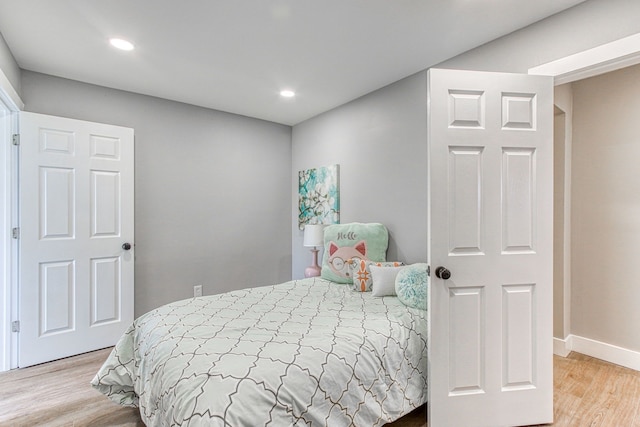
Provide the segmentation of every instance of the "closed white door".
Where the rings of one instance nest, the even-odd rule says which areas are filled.
[[[19,367],[27,366],[114,345],[133,319],[134,277],[133,241],[134,235],[134,144],[133,129],[31,113],[20,113],[19,124],[20,129],[19,204],[20,213],[19,298]]]
[[[511,426],[550,423],[553,417],[552,340],[552,170],[552,81],[550,77],[433,69],[428,72],[429,119],[430,257],[431,269],[429,371],[429,427],[456,426]]]

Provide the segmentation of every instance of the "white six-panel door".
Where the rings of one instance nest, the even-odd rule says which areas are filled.
[[[20,113],[20,201],[19,315],[20,323],[18,360],[20,367],[31,365],[113,345],[133,319],[133,249],[123,250],[124,242],[133,245],[134,229],[134,147],[133,129],[31,113]]]
[[[552,422],[553,412],[552,351],[552,148],[552,81],[549,77],[431,69],[428,74],[429,118],[430,257],[431,269],[429,384],[429,427],[456,426],[517,426]],[[450,273],[449,279],[435,277],[437,267],[445,267]]]

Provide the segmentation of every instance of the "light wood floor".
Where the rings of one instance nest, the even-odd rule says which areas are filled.
[[[29,368],[0,373],[0,426],[47,426],[51,427],[108,426],[144,426],[136,409],[120,407],[90,387],[89,382],[109,353],[110,349],[106,349]],[[571,353],[568,358],[554,357],[554,427],[563,426],[640,427],[640,372],[628,369],[576,353]],[[392,427],[428,427],[425,421],[426,411],[423,407],[388,426]]]
[[[573,352],[566,358],[554,356],[554,427],[574,426],[627,427],[640,427],[640,372],[619,366],[577,353]]]

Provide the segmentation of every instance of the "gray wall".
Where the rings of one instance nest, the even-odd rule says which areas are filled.
[[[20,94],[21,81],[20,80],[21,72],[2,34],[0,34],[0,68],[7,78],[15,91]]]
[[[427,187],[426,72],[421,72],[384,88],[295,126],[293,130],[292,187],[292,207],[291,218],[293,265],[293,278],[302,277],[306,266],[312,264],[309,249],[302,246],[302,234],[297,225],[297,174],[299,170],[340,163],[340,197],[341,223],[356,222],[381,222],[390,230],[390,243],[386,259],[410,262],[425,262],[427,255]]]
[[[22,95],[29,110],[135,127],[137,136],[136,187],[138,271],[138,314],[165,301],[191,295],[191,284],[208,279],[210,268],[231,259],[229,275],[234,275],[247,285],[288,279],[289,274],[300,278],[312,255],[302,245],[302,233],[297,226],[297,172],[302,169],[336,163],[341,164],[341,221],[384,222],[392,233],[388,258],[414,262],[425,260],[427,256],[426,215],[426,72],[421,72],[293,127],[292,148],[287,145],[289,128],[198,108],[24,72]],[[438,67],[526,73],[529,68],[639,32],[640,0],[590,0],[564,12],[437,65]],[[261,175],[272,162],[274,173],[264,174],[273,185],[267,198],[263,192],[245,189],[235,195],[256,195],[258,201],[236,200],[215,186],[193,189],[198,183],[220,181],[232,173],[245,183]],[[268,211],[261,223],[235,236],[242,244],[231,246],[229,256],[220,256],[227,243],[234,240],[226,228],[236,229],[236,216],[249,211],[247,207]],[[243,146],[249,151],[259,146],[258,140],[266,147],[264,152],[246,155],[256,169],[248,166],[242,174],[220,159],[226,149],[230,156],[242,157]],[[230,254],[251,259],[249,252],[270,255],[260,268],[273,269],[271,274],[258,274]],[[165,178],[165,171],[170,164],[187,165],[188,177],[172,172]],[[206,293],[225,291],[229,285],[216,280],[216,284],[204,282]],[[176,271],[168,275],[177,288],[154,292],[168,274],[167,270]],[[175,243],[183,251],[203,250],[201,261],[195,253],[178,254],[170,246]],[[284,179],[290,185],[284,202],[278,183]],[[222,245],[201,242],[223,232]],[[185,192],[170,196],[156,190],[165,187]],[[220,171],[198,169],[213,160]],[[253,231],[266,233],[255,241],[245,236]],[[240,204],[240,208],[210,202],[214,200]],[[189,225],[203,219],[211,223],[196,228]],[[176,269],[163,266],[177,256]],[[10,76],[4,64],[0,45],[0,67]],[[270,237],[275,247],[264,250]],[[176,206],[174,196],[185,206]],[[259,154],[270,160],[257,161]],[[191,262],[198,265],[194,268],[185,267]],[[241,179],[246,172],[252,179]]]
[[[426,228],[426,139],[425,72],[410,77],[294,127],[292,172],[294,180],[298,170],[333,163],[341,163],[341,200],[342,222],[357,221],[380,221],[389,226],[393,238],[388,256],[411,262],[427,259]],[[590,0],[575,7],[434,66],[446,68],[526,73],[530,68],[640,32],[640,0]],[[294,184],[293,201],[292,230],[293,276],[300,277],[305,266],[310,263],[310,254],[302,245],[302,234],[297,228],[296,189]],[[562,321],[567,315],[560,305],[554,311],[556,321],[555,336],[565,338],[568,326]],[[571,293],[558,287],[556,293],[560,304],[566,306]],[[369,184],[373,182],[387,190],[372,197]],[[378,149],[385,144],[400,150],[400,153]],[[386,165],[384,174],[367,164]],[[568,129],[565,134],[571,142],[571,125],[569,116]],[[583,330],[587,337],[592,336],[588,328]],[[366,149],[370,144],[376,145],[376,150]],[[572,306],[581,302],[572,297]]]
[[[135,128],[135,242],[136,246],[135,307],[136,316],[165,303],[192,296],[194,284],[202,284],[207,295],[245,287],[287,281],[291,274],[290,184],[291,180],[291,127],[160,99],[86,84],[31,72],[22,71],[22,96],[28,111],[124,126]]]
[[[297,191],[295,179],[299,170],[334,163],[341,164],[341,222],[360,221],[377,221],[385,223],[389,227],[392,237],[388,258],[397,258],[410,262],[425,260],[427,256],[426,217],[426,72],[422,72],[295,126],[293,130],[293,161],[292,264],[294,277],[300,277],[306,265],[310,264],[310,253],[302,245],[302,232],[297,229]],[[640,31],[640,0],[592,0],[437,65],[437,67],[510,72],[525,72],[532,67],[636,33]],[[374,195],[377,186],[380,191]]]
[[[572,334],[619,346],[631,350],[640,351],[640,311],[638,307],[640,299],[640,264],[637,256],[640,245],[640,177],[638,170],[640,151],[640,64],[625,69],[573,83],[573,144],[572,167],[572,252],[571,324]]]

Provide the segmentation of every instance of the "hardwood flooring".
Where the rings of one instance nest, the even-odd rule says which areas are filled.
[[[625,427],[640,427],[640,372],[619,366],[577,353],[573,352],[566,358],[554,356],[554,427],[576,426]]]
[[[110,348],[33,367],[0,373],[0,426],[45,426],[49,427],[110,426],[132,427],[144,426],[136,409],[120,407],[90,387],[89,382],[109,353]],[[589,426],[612,427],[640,427],[640,372],[628,369],[576,353],[572,353],[566,358],[554,357],[554,427],[576,427]],[[392,427],[427,427],[425,420],[427,410],[423,407],[388,426]]]
[[[89,383],[112,349],[105,349],[32,367],[0,373],[0,426],[25,427],[37,426],[58,427],[101,426],[144,426],[138,415],[137,409],[120,407],[92,388]]]

